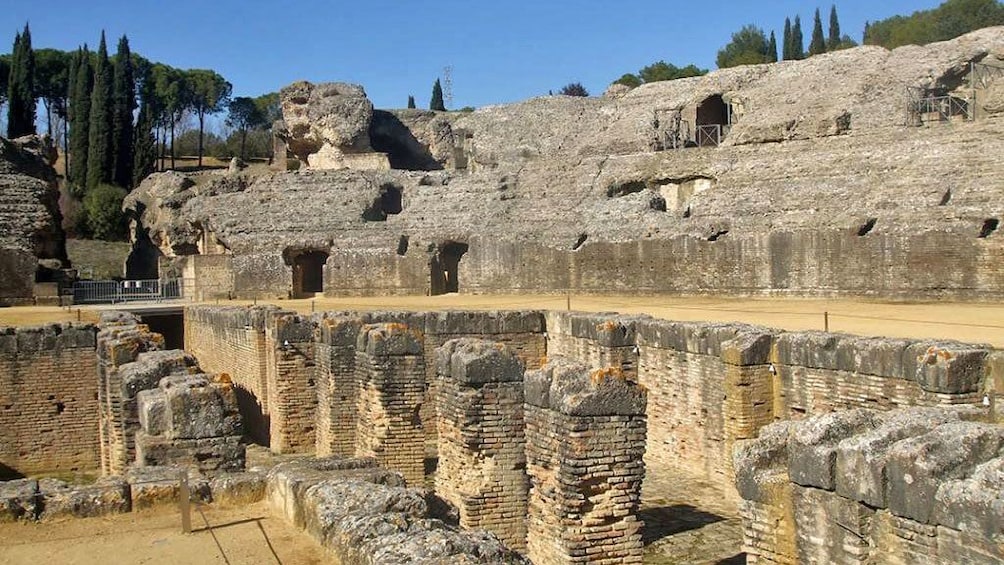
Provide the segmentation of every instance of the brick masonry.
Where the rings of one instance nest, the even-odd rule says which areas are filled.
[[[528,485],[526,466],[524,423],[523,365],[511,349],[501,343],[465,338],[447,342],[437,350],[436,365],[438,377],[436,407],[438,417],[439,459],[435,482],[435,493],[458,510],[460,526],[470,529],[484,529],[497,535],[510,549],[525,550],[527,533],[526,524]]]
[[[276,454],[297,453],[315,453],[316,445],[317,369],[315,362],[314,322],[310,319],[290,312],[273,312],[267,317],[265,337],[266,359],[266,391],[269,420],[269,437],[272,450]]]

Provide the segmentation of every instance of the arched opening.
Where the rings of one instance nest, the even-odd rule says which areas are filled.
[[[458,275],[459,271],[459,264],[463,256],[469,249],[469,244],[453,241],[449,241],[439,246],[430,263],[431,269],[431,294],[436,295],[459,292],[460,287]]]
[[[293,298],[308,298],[323,292],[324,266],[328,258],[328,253],[317,250],[304,252],[294,257],[292,266],[293,276]]]
[[[388,215],[396,215],[401,213],[403,209],[403,199],[401,186],[390,183],[381,185],[379,195],[363,212],[362,216],[365,221],[373,222],[378,221],[386,221]]]
[[[728,127],[730,123],[730,108],[721,95],[716,94],[705,99],[698,107],[696,111],[696,142],[698,146],[716,146],[720,144],[728,132]]]

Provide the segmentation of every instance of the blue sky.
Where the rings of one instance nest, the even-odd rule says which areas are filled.
[[[825,24],[831,4],[788,0],[761,2],[726,0],[715,2],[556,0],[493,2],[442,0],[292,2],[219,0],[156,2],[149,0],[111,0],[32,2],[8,0],[0,13],[0,52],[9,52],[14,33],[30,21],[34,46],[71,49],[85,42],[94,47],[103,28],[108,35],[112,50],[118,36],[128,34],[133,51],[179,68],[213,68],[233,84],[235,95],[256,95],[276,90],[297,79],[362,83],[377,108],[404,107],[409,93],[416,97],[419,107],[427,106],[432,84],[448,65],[453,67],[453,108],[510,102],[541,95],[574,81],[582,82],[591,93],[599,94],[617,77],[661,59],[681,66],[691,63],[713,70],[716,53],[747,22],[776,31],[780,42],[785,17],[800,14],[808,42],[814,8],[820,7]],[[860,41],[865,21],[936,7],[941,0],[846,0],[836,3],[843,32]]]

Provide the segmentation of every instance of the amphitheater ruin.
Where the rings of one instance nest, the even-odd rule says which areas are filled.
[[[0,480],[0,523],[111,515],[193,499],[213,504],[266,502],[271,512],[308,534],[338,564],[536,563],[995,563],[1004,561],[1004,425],[996,404],[1004,397],[1004,350],[943,339],[875,337],[569,310],[294,312],[281,300],[317,296],[466,293],[721,294],[744,296],[850,296],[889,300],[1000,300],[1004,297],[1004,242],[997,230],[1004,207],[1004,28],[987,28],[949,42],[887,50],[867,46],[796,61],[741,67],[589,98],[547,97],[469,112],[375,111],[358,85],[295,83],[282,91],[283,121],[276,126],[277,170],[153,174],[126,199],[135,241],[126,266],[128,278],[180,279],[187,302],[163,311],[104,311],[99,322],[0,328]],[[25,139],[0,143],[0,303],[36,303],[53,293],[67,264],[44,151]],[[732,521],[736,538],[708,540],[696,556],[664,556],[657,543],[706,524]],[[51,476],[85,470],[100,476],[89,484],[72,484]],[[257,305],[213,305],[226,299],[254,300]]]

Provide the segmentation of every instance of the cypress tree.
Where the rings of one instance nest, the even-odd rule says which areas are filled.
[[[432,97],[430,103],[430,109],[436,111],[446,111],[440,80],[437,78],[433,88]]]
[[[416,108],[416,104],[414,96],[410,95],[408,96],[407,107],[409,109],[414,109]]]
[[[770,36],[768,48],[767,58],[768,62],[778,62],[777,44],[776,37],[774,32],[772,29]]]
[[[104,33],[103,31],[94,68],[94,87],[91,96],[88,157],[86,183],[87,191],[112,180],[113,154],[112,93],[112,69],[108,56]]]
[[[35,133],[35,113],[36,107],[34,77],[34,55],[32,49],[30,31],[26,23],[23,33],[16,34],[11,60],[8,93],[8,138],[15,138]]]
[[[141,105],[135,132],[135,146],[133,152],[133,160],[131,186],[138,186],[146,176],[154,172],[157,155],[156,146],[156,139],[154,134],[155,120],[155,113],[151,107],[151,102],[147,99]]]
[[[841,42],[841,35],[839,22],[835,5],[832,5],[829,20],[829,30],[827,45],[828,51],[833,51],[839,49]]]
[[[794,60],[800,60],[805,58],[804,43],[804,39],[801,25],[800,16],[796,15],[792,30],[791,58]]]
[[[814,15],[814,24],[809,49],[809,55],[812,56],[826,52],[826,45],[819,9],[817,8]]]
[[[119,41],[115,60],[113,78],[113,109],[112,113],[113,135],[113,181],[116,185],[127,188],[132,186],[134,161],[133,154],[133,112],[136,108],[134,70],[127,37],[123,35]]]
[[[72,84],[70,95],[70,154],[72,161],[70,176],[71,191],[78,197],[82,197],[86,187],[89,140],[91,94],[93,87],[93,75],[91,65],[91,55],[86,45],[78,49],[77,58],[76,73]]]
[[[786,17],[783,37],[782,56],[782,60],[789,60],[793,59],[792,54],[792,27],[790,18]]]

